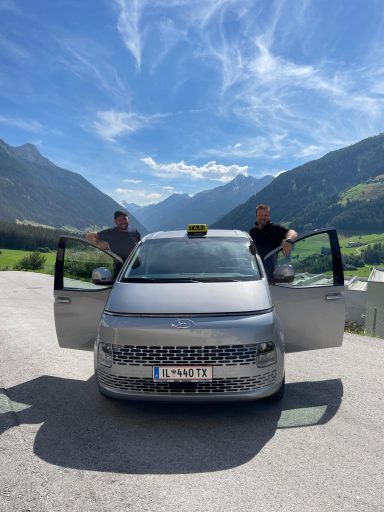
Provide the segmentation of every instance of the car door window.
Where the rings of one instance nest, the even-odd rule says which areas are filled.
[[[305,288],[314,287],[334,286],[338,282],[334,264],[335,251],[332,251],[332,241],[329,232],[321,232],[297,241],[292,246],[292,250],[289,256],[284,256],[282,251],[278,252],[276,256],[275,267],[286,264],[292,265],[295,272],[295,277],[293,283],[276,283],[277,286],[284,286]]]
[[[64,264],[63,289],[90,290],[95,290],[102,289],[111,284],[104,284],[100,283],[96,284],[92,279],[92,274],[95,269],[108,269],[113,277],[115,272],[113,258],[99,249],[81,240],[70,239],[66,241]]]
[[[285,352],[291,352],[336,347],[342,345],[345,318],[344,283],[341,253],[337,234],[335,228],[329,228],[310,233],[298,239],[293,243],[290,255],[286,258],[279,249],[269,257],[276,257],[274,274],[277,280],[270,282],[270,290],[273,302],[281,321],[285,344]],[[293,277],[292,269],[282,266],[288,264],[294,268],[294,280],[289,282]]]

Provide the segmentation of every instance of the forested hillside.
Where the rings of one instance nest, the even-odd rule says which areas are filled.
[[[95,187],[79,174],[65,169],[60,168],[41,155],[31,143],[15,148],[0,140],[0,219],[8,222],[25,221],[58,228],[66,227],[82,230],[113,225],[113,212],[122,206]],[[134,216],[130,215],[131,226],[136,228],[144,235],[147,231]]]
[[[43,248],[43,249],[56,250],[59,237],[63,234],[68,234],[68,232],[63,230],[51,229],[28,225],[8,223],[9,222],[0,221],[0,248],[14,249],[31,251]],[[72,233],[76,235],[81,233]]]
[[[268,203],[271,207],[271,216],[273,221],[292,226],[300,232],[327,226],[334,226],[346,234],[382,232],[384,227],[384,188],[377,187],[377,195],[353,195],[347,200],[343,200],[347,191],[359,184],[367,184],[380,180],[384,170],[384,133],[353,145],[330,153],[319,159],[279,175],[272,183],[250,198],[247,202],[233,210],[216,222],[214,227],[248,229],[253,226],[255,219],[255,206],[260,203]]]

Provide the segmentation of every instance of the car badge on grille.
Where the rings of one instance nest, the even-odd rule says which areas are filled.
[[[178,320],[177,320],[171,324],[171,327],[181,329],[186,329],[190,328],[194,326],[194,322],[192,320],[188,319],[180,319]]]

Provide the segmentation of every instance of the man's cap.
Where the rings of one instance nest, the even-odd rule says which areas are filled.
[[[128,212],[124,210],[118,210],[116,211],[115,211],[114,215],[114,219],[115,219],[119,216],[128,216]]]

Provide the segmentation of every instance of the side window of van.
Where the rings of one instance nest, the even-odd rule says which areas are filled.
[[[328,231],[327,233],[321,233],[310,236],[293,244],[291,254],[285,257],[281,250],[276,257],[275,267],[286,263],[292,265],[295,271],[295,278],[293,282],[288,284],[276,284],[280,286],[301,287],[334,286],[333,265],[331,243]]]
[[[93,271],[98,269],[105,274],[108,269],[114,276],[114,267],[112,258],[95,247],[79,240],[68,240],[65,247],[64,268],[64,276],[63,283],[64,289],[76,289],[80,290],[91,289],[100,289],[105,288],[101,280],[96,282],[94,278]]]

